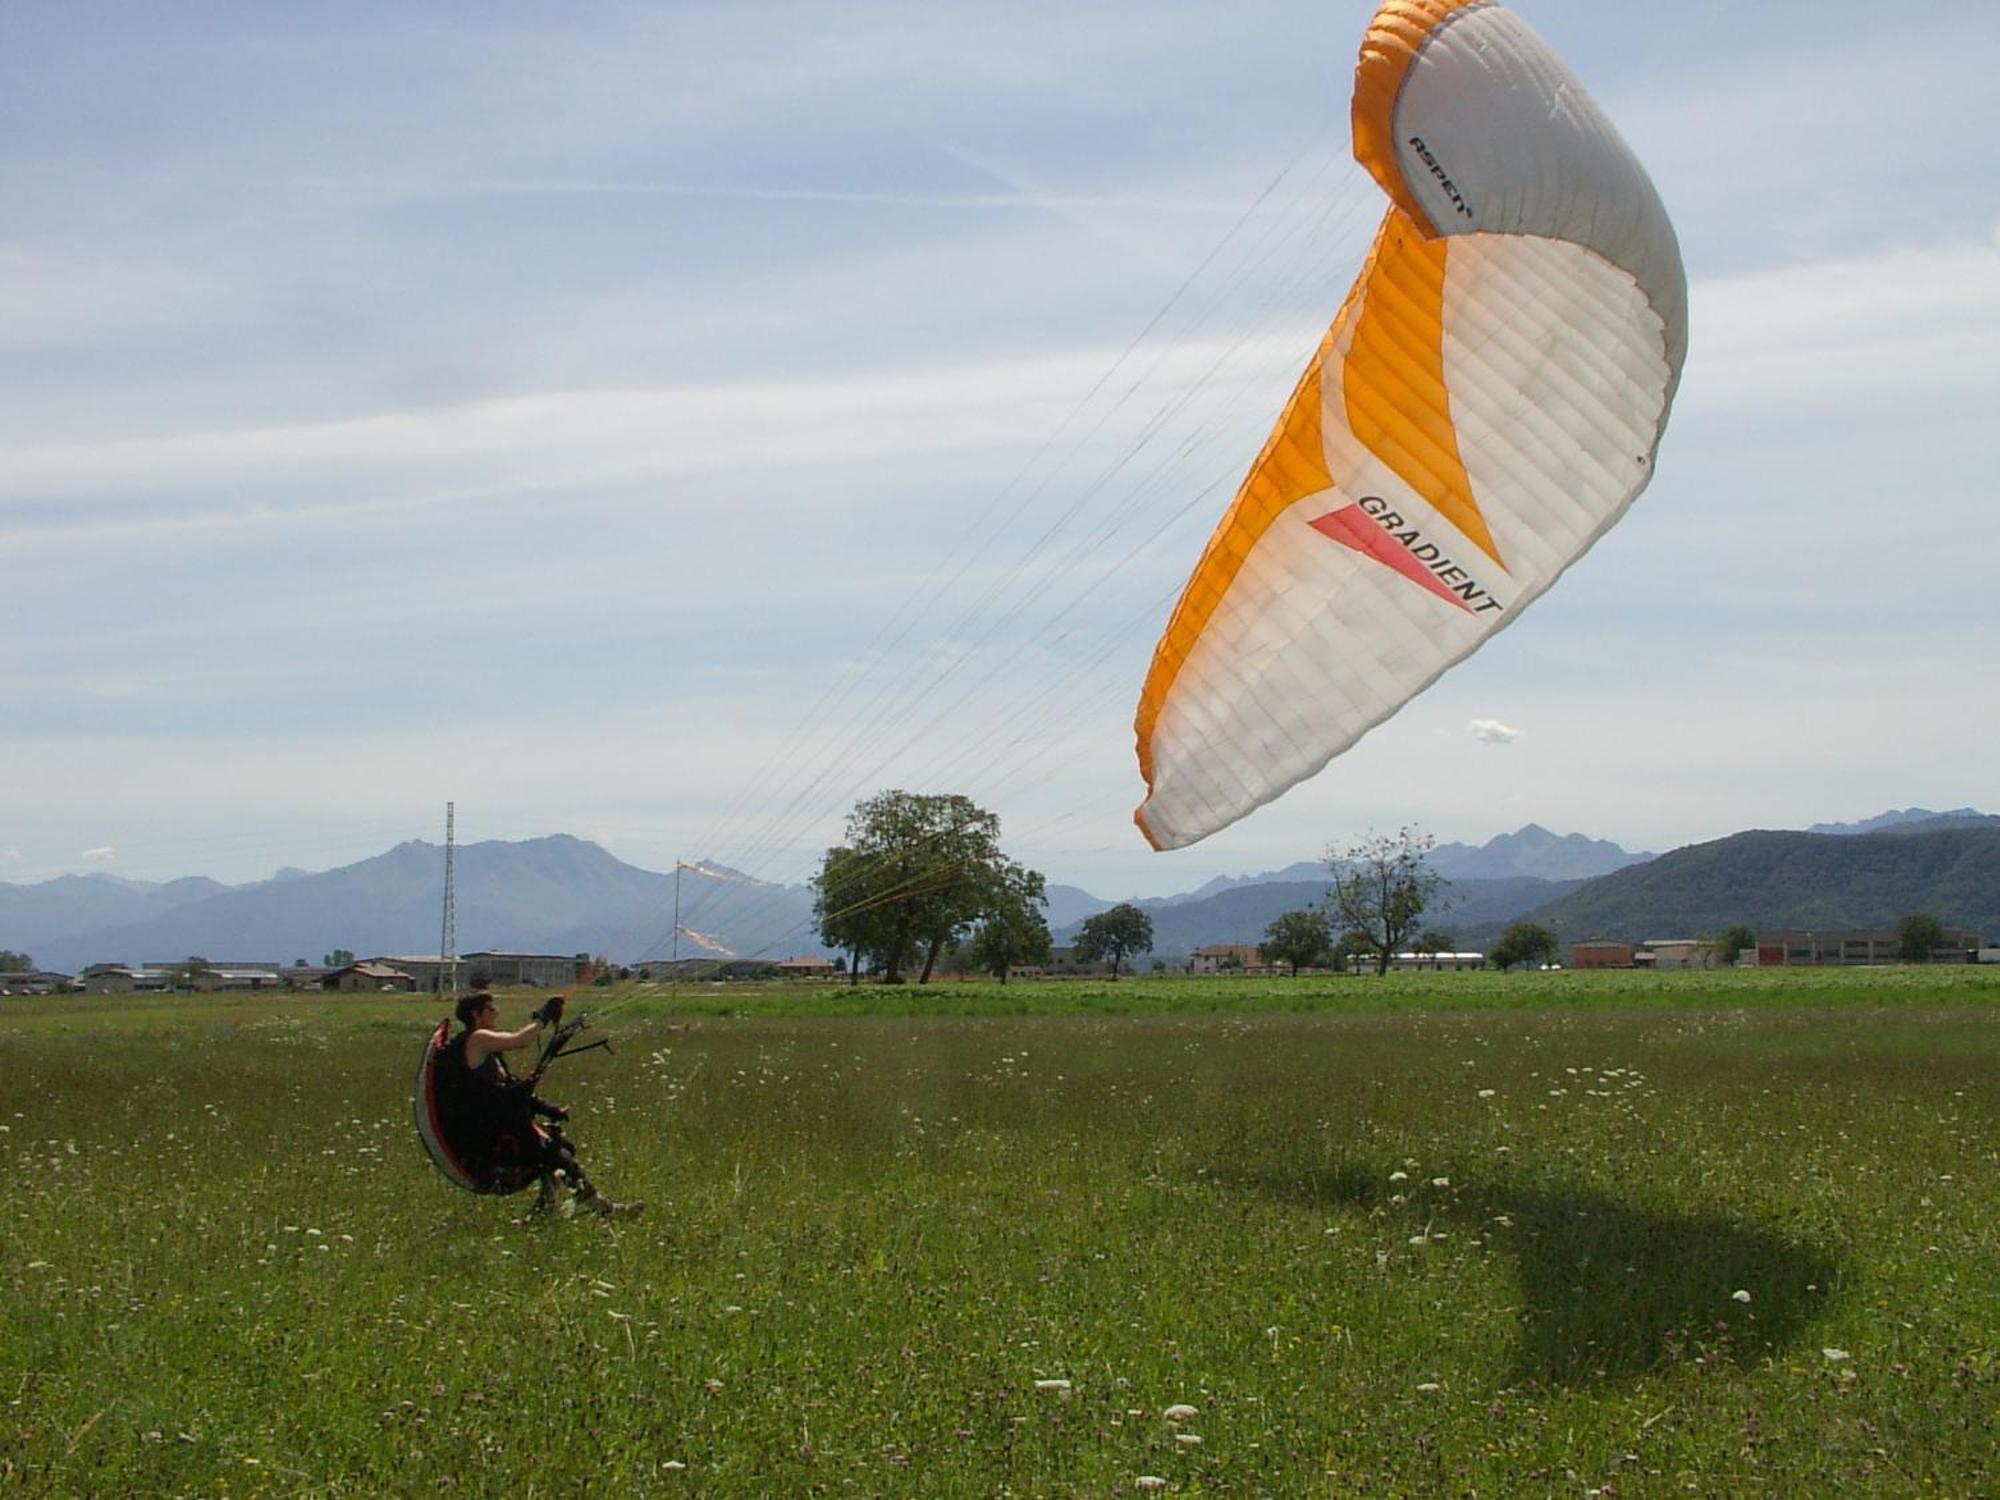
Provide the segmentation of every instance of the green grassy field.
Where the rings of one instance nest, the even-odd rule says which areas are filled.
[[[2000,973],[1895,969],[1764,974],[1473,976],[944,987],[593,992],[617,1050],[557,1065],[544,1091],[571,1104],[586,1163],[610,1192],[650,1200],[637,1221],[515,1220],[528,1201],[463,1195],[429,1168],[408,1121],[408,1084],[434,1002],[398,999],[0,1001],[9,1096],[0,1107],[0,1490],[31,1494],[996,1495],[1211,1494],[1990,1494],[2000,1482]]]

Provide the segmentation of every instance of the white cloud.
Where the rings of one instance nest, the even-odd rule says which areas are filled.
[[[1991,388],[2000,376],[2000,246],[1969,243],[1921,248],[1901,248],[1877,255],[1789,266],[1697,282],[1691,288],[1691,341],[1686,391],[1691,402],[1736,411],[1784,405],[1806,408],[1841,396],[1893,394],[1899,398]]]
[[[98,863],[105,863],[115,861],[116,857],[116,850],[108,845],[82,850],[79,856],[82,860]]]
[[[0,350],[16,351],[32,346],[80,344],[175,326],[190,326],[199,318],[212,317],[226,304],[219,289],[186,268],[106,255],[58,255],[18,245],[0,245]]]
[[[1112,358],[1094,350],[1039,359],[991,362],[891,376],[778,384],[556,392],[346,420],[106,442],[24,445],[0,451],[0,517],[41,514],[35,524],[0,527],[14,541],[196,524],[249,523],[336,511],[395,510],[479,500],[561,486],[600,486],[704,473],[765,471],[951,452],[998,443],[1026,444],[1045,439]],[[1270,351],[1189,341],[1172,349],[1149,375],[1167,389],[1190,383],[1225,356],[1235,370],[1296,359],[1296,347]],[[80,505],[112,505],[103,515],[78,515]]]
[[[1467,732],[1476,740],[1484,744],[1501,745],[1510,744],[1520,737],[1520,731],[1494,719],[1474,719],[1467,725]]]

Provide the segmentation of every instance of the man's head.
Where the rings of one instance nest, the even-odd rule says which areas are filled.
[[[480,1028],[488,1025],[497,1014],[497,1007],[492,995],[484,990],[476,990],[461,997],[457,1003],[455,1012],[460,1023],[470,1029]]]

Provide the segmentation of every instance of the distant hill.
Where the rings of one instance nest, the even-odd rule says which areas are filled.
[[[1591,878],[1655,858],[1653,853],[1631,853],[1611,841],[1589,839],[1582,834],[1559,835],[1531,822],[1515,832],[1499,835],[1480,846],[1451,841],[1434,847],[1428,861],[1431,868],[1451,881],[1479,881],[1526,877],[1555,882],[1571,882]],[[1328,872],[1324,859],[1312,859],[1257,874],[1215,877],[1190,893],[1142,900],[1135,902],[1149,909],[1199,902],[1244,886],[1326,881]]]
[[[1631,853],[1611,841],[1591,839],[1581,834],[1558,835],[1532,822],[1512,834],[1501,834],[1480,847],[1456,843],[1439,845],[1431,854],[1430,865],[1451,881],[1531,877],[1552,881],[1575,881],[1593,878],[1657,858],[1653,853]]]
[[[1528,918],[1554,928],[1565,942],[1593,937],[1642,939],[1712,935],[1737,922],[1757,928],[1893,928],[1903,915],[1926,911],[1945,925],[2000,936],[2000,827],[1982,826],[1925,832],[1896,830],[1836,835],[1783,831],[1751,831],[1670,852],[1649,863],[1608,874],[1526,914]]]
[[[1198,948],[1220,944],[1258,944],[1269,924],[1281,913],[1324,905],[1328,887],[1323,865],[1319,877],[1302,881],[1239,884],[1203,898],[1134,902],[1153,918],[1155,948],[1143,961],[1183,962]],[[1582,882],[1551,882],[1521,875],[1495,880],[1453,881],[1423,925],[1452,934],[1456,942],[1461,927],[1509,921],[1580,886]],[[1072,943],[1082,919],[1066,924],[1051,924],[1058,945]]]
[[[38,931],[0,920],[0,944],[29,952],[44,967],[71,971],[93,961],[142,962],[186,957],[316,961],[337,946],[363,955],[437,952],[441,926],[443,849],[412,840],[375,857],[334,870],[228,889],[207,881],[208,893],[153,914],[127,909],[124,919],[86,930]],[[618,962],[665,956],[674,948],[673,877],[625,864],[588,841],[559,835],[518,842],[489,841],[459,848],[455,867],[458,949],[604,953]],[[771,946],[776,957],[817,949],[810,931],[810,897],[802,890],[759,882],[706,865],[683,874],[681,953],[745,954]]]
[[[137,923],[231,889],[207,877],[189,877],[162,884],[131,881],[108,875],[64,876],[34,885],[0,884],[0,946],[25,951],[46,964],[43,952],[52,941],[109,927]]]
[[[1859,822],[1815,824],[1805,831],[1817,834],[1849,836],[1880,832],[1931,832],[1954,828],[1991,826],[2000,827],[2000,816],[1985,814],[1969,807],[1940,813],[1921,807],[1902,810],[1891,810]]]
[[[1107,909],[1116,903],[1102,899],[1079,887],[1053,884],[1046,887],[1044,917],[1052,931],[1077,922],[1088,916]]]
[[[1486,948],[1507,923],[1529,915],[1574,938],[1704,936],[1738,921],[1757,926],[1887,927],[1914,910],[2000,938],[2000,818],[1966,809],[1943,813],[1914,808],[1822,832],[1748,832],[1657,857],[1531,824],[1479,846],[1442,844],[1431,863],[1451,881],[1445,899],[1425,920],[1464,948]],[[93,874],[0,888],[0,946],[27,953],[43,967],[71,971],[93,961],[174,961],[189,956],[288,963],[345,948],[362,955],[436,952],[440,929],[443,849],[413,840],[368,860],[317,874],[287,868],[268,881],[233,888],[199,876],[156,885]],[[516,842],[489,841],[457,850],[458,948],[601,954],[628,964],[675,953],[674,876],[628,865],[586,840],[558,835]],[[783,958],[819,950],[809,889],[764,882],[711,862],[681,867],[679,955]],[[1256,943],[1276,915],[1323,902],[1328,876],[1322,861],[1306,860],[1260,875],[1218,877],[1191,893],[1137,901],[1155,920],[1155,957],[1174,962],[1211,943]],[[1076,886],[1050,886],[1047,915],[1058,942],[1069,941],[1083,918],[1114,904]]]

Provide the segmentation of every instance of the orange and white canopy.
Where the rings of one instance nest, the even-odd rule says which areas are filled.
[[[1156,849],[1185,846],[1236,820],[1317,771],[1512,620],[1619,519],[1648,482],[1686,352],[1685,280],[1674,231],[1646,174],[1605,116],[1543,42],[1514,14],[1490,0],[1386,0],[1363,38],[1353,101],[1354,152],[1392,201],[1359,276],[1188,582],[1154,655],[1136,716],[1139,762],[1149,790],[1134,819]]]

